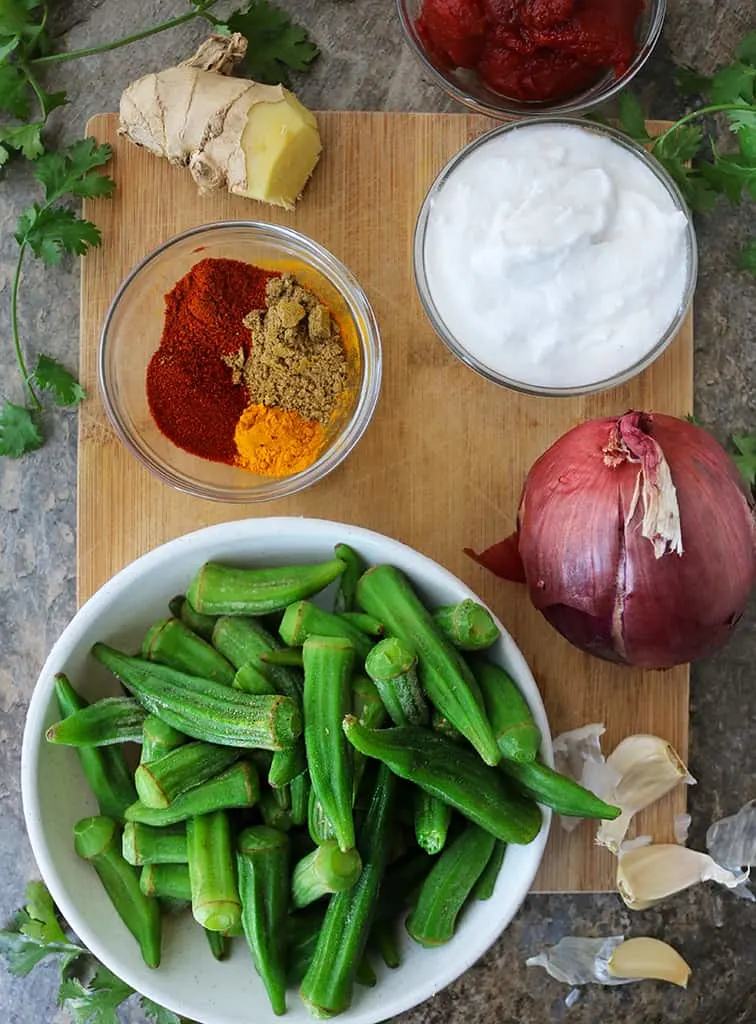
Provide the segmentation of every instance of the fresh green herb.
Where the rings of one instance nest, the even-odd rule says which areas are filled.
[[[286,81],[289,70],[306,71],[319,52],[304,29],[293,23],[287,14],[266,0],[250,0],[225,18],[216,17],[211,11],[219,0],[189,0],[190,9],[176,17],[115,40],[72,51],[55,53],[47,29],[49,0],[0,0],[0,115],[7,115],[0,123],[0,168],[15,154],[34,163],[35,175],[45,189],[45,203],[32,205],[21,213],[15,234],[20,248],[11,290],[11,335],[25,392],[25,405],[14,404],[7,399],[0,409],[0,455],[16,458],[41,446],[44,440],[40,391],[49,391],[57,406],[76,406],[86,395],[72,374],[48,355],[39,355],[35,368],[29,372],[22,348],[18,324],[18,303],[23,261],[28,250],[50,267],[60,262],[64,254],[84,255],[101,241],[97,226],[77,216],[67,205],[71,199],[109,197],[115,185],[109,177],[93,171],[107,162],[111,151],[88,138],[61,152],[47,152],[42,134],[51,111],[67,103],[66,92],[46,92],[38,76],[47,65],[107,52],[201,18],[217,33],[242,32],[250,43],[246,61],[248,73],[262,82]]]
[[[34,881],[27,885],[25,908],[16,914],[12,928],[0,932],[0,952],[10,972],[17,976],[27,976],[37,964],[49,957],[58,957],[61,979],[57,1003],[67,1011],[73,1024],[118,1024],[117,1008],[134,994],[134,990],[97,961],[86,948],[70,937],[65,930],[49,893],[42,882]],[[172,1012],[140,996],[141,1007],[147,1017],[156,1024],[189,1024]]]
[[[756,435],[734,435],[732,439],[736,452],[733,457],[745,480],[751,488],[756,488]]]
[[[738,263],[740,269],[744,270],[756,276],[756,240],[751,240],[741,250]]]

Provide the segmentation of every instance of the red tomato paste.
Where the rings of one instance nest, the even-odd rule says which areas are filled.
[[[489,88],[513,99],[528,102],[561,100],[590,87],[609,69],[618,77],[628,69],[636,53],[635,27],[644,6],[644,0],[424,0],[423,9],[416,23],[418,33],[432,59],[441,66],[449,68],[461,67],[476,70]]]

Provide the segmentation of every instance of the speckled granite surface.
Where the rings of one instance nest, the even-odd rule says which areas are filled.
[[[577,1024],[754,1024],[756,1018],[756,908],[712,887],[702,887],[649,912],[629,914],[614,896],[530,897],[508,932],[472,970],[434,999],[402,1017],[401,1024],[533,1024],[567,1021]],[[0,839],[0,920],[7,920],[21,901],[26,880],[37,875],[23,826],[18,772],[25,707],[45,654],[74,612],[76,416],[58,414],[47,447],[18,463],[0,459],[0,793],[2,804]],[[696,416],[722,440],[732,431],[756,428],[756,285],[732,269],[731,254],[741,238],[756,232],[754,204],[738,212],[723,208],[698,223],[702,269],[696,301]],[[402,43],[391,0],[279,0],[311,28],[324,53],[314,70],[296,83],[306,104],[318,108],[448,110],[454,107],[422,76]],[[701,846],[707,823],[756,796],[756,617],[752,610],[727,650],[693,670],[691,767],[700,784],[690,793],[691,845]],[[614,990],[590,989],[571,1011],[564,1008],[566,987],[523,965],[526,957],[566,934],[605,935],[620,932],[664,937],[675,944],[695,968],[688,992],[650,983]],[[672,0],[662,44],[640,82],[649,113],[660,118],[683,112],[672,85],[673,60],[707,71],[729,57],[743,32],[756,26],[753,0]],[[115,107],[125,82],[189,53],[202,31],[193,25],[116,52],[60,66],[47,76],[48,87],[67,88],[71,104],[53,115],[54,132],[62,140],[77,138],[90,114]],[[41,348],[76,366],[79,265],[68,259],[60,270],[46,272],[27,262],[21,302],[22,335],[31,355]],[[63,45],[71,49],[115,38],[183,11],[180,0],[72,0],[58,4],[54,25]],[[0,1018],[10,1024],[65,1021],[56,1009],[53,970],[41,967],[26,981],[14,981],[0,971]],[[0,183],[0,310],[6,310],[16,247],[12,235],[19,209],[37,197],[30,175],[12,167]],[[18,397],[7,328],[0,333],[0,375],[3,393]]]

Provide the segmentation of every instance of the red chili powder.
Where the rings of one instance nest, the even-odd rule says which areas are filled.
[[[265,292],[267,281],[276,274],[237,260],[207,258],[197,263],[165,297],[165,318],[161,342],[147,369],[146,386],[149,408],[155,422],[163,434],[179,448],[206,459],[233,464],[235,459],[234,429],[247,404],[244,388],[232,385],[232,369],[222,361],[222,356],[237,353],[241,348],[247,356],[250,346],[250,333],[241,321],[252,309],[265,309]]]

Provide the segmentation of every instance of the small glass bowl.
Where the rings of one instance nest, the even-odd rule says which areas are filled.
[[[525,394],[550,397],[569,397],[600,392],[622,384],[636,376],[658,358],[674,339],[691,306],[697,282],[698,266],[698,251],[692,216],[675,182],[663,167],[641,145],[615,129],[578,118],[551,117],[525,119],[501,125],[475,139],[456,154],[439,173],[426,195],[419,212],[414,233],[413,260],[416,285],[421,302],[433,328],[450,351],[465,364],[490,381]],[[469,352],[447,327],[432,298],[425,267],[425,239],[434,200],[462,162],[488,142],[505,133],[549,125],[571,126],[609,138],[647,166],[667,191],[676,207],[686,218],[686,243],[687,273],[684,290],[676,315],[662,335],[638,361],[611,377],[581,385],[554,387],[535,384],[510,378],[494,370]]]
[[[381,343],[376,319],[365,293],[351,272],[322,246],[290,228],[253,221],[217,222],[191,229],[166,241],[143,260],[128,275],[112,301],[101,334],[99,354],[99,378],[105,409],[123,443],[147,468],[165,482],[194,496],[230,503],[259,502],[283,498],[320,481],[346,458],[366,430],[377,405],[382,373]],[[146,370],[161,341],[164,317],[164,296],[200,259],[223,258],[240,260],[272,270],[293,272],[329,306],[342,331],[348,362],[347,397],[334,421],[328,425],[324,449],[310,468],[283,478],[259,476],[233,466],[202,459],[176,446],[160,432],[149,411],[146,390]]]
[[[643,67],[653,52],[662,31],[667,9],[667,0],[649,0],[638,21],[637,36],[638,49],[634,60],[626,72],[617,79],[610,70],[588,89],[564,100],[549,102],[524,102],[509,98],[487,87],[474,70],[460,68],[452,70],[439,66],[428,53],[414,25],[422,9],[423,0],[396,0],[397,9],[406,40],[413,54],[429,77],[452,98],[478,113],[502,120],[512,117],[534,117],[538,115],[582,115],[611,100],[624,90]]]

